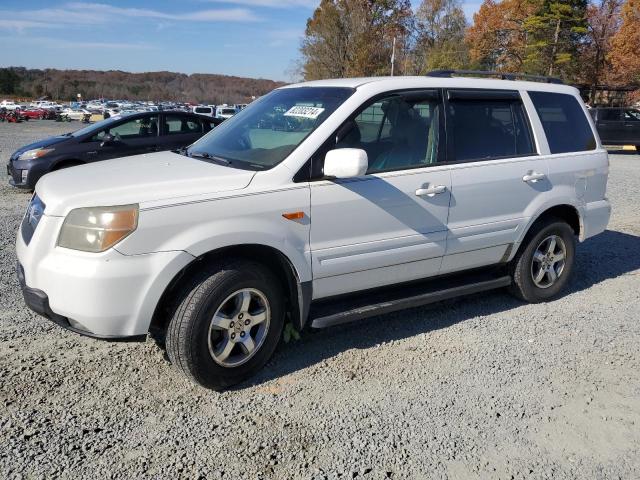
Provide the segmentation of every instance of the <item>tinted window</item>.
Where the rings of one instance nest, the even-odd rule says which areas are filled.
[[[208,107],[196,107],[195,109],[195,113],[204,114],[208,114],[212,113],[212,108]]]
[[[624,113],[624,120],[627,121],[640,121],[640,112],[637,110],[626,110]]]
[[[539,116],[546,135],[551,153],[558,153],[584,151],[596,149],[596,141],[590,126],[582,108],[575,97],[565,94],[542,92],[528,92]]]
[[[152,116],[134,119],[117,124],[101,131],[92,137],[91,141],[101,141],[106,133],[114,136],[116,140],[122,140],[152,137],[157,136],[158,116]]]
[[[598,119],[601,121],[621,121],[621,110],[617,109],[601,109],[598,113]]]
[[[449,102],[449,110],[452,127],[450,131],[452,132],[453,154],[456,161],[475,161],[497,158],[519,156],[534,154],[535,150],[526,118],[521,101],[482,99],[454,99]]]
[[[441,103],[435,91],[413,92],[406,95],[394,95],[377,101],[369,105],[354,119],[352,127],[340,139],[334,148],[360,148],[367,152],[369,163],[368,173],[407,169],[429,165],[438,161],[438,146],[440,134]]]
[[[183,134],[202,133],[202,126],[199,120],[189,117],[177,115],[165,115],[165,131],[167,135],[178,134]]]

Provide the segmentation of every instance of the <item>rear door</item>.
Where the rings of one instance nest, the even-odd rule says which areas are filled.
[[[159,148],[161,150],[172,150],[188,146],[194,142],[202,136],[204,132],[203,123],[197,116],[188,115],[177,113],[166,113],[162,116],[164,118],[161,138]]]
[[[626,109],[623,111],[624,129],[624,142],[633,145],[640,145],[640,111],[633,109]]]
[[[596,124],[599,135],[603,144],[618,144],[624,141],[625,133],[623,118],[622,116],[623,112],[621,108],[599,108],[597,111],[597,119]]]
[[[449,213],[446,255],[443,260],[441,273],[473,268],[500,262],[527,222],[525,211],[541,193],[549,188],[546,161],[538,154],[520,93],[516,91],[476,90],[448,90],[446,94],[448,156],[451,163],[452,198]]]

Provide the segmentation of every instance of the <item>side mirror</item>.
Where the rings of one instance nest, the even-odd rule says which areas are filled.
[[[365,175],[368,168],[368,157],[366,152],[362,149],[348,148],[342,148],[340,149],[331,150],[325,155],[324,170],[324,175],[328,177],[343,178],[348,178],[359,177]]]
[[[112,135],[108,133],[104,133],[106,134],[102,137],[102,141],[100,145],[101,147],[107,145],[109,145],[115,143],[115,137]]]

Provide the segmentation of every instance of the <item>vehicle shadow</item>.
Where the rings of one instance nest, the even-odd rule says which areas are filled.
[[[311,366],[350,349],[365,349],[382,343],[411,337],[423,333],[439,330],[470,319],[503,312],[523,304],[502,289],[397,312],[322,330],[305,330],[300,340],[286,344],[282,343],[273,358],[264,369],[248,382],[239,385],[234,389],[242,389],[257,385]],[[640,236],[608,230],[579,245],[577,251],[577,260],[572,279],[563,296],[584,290],[603,281],[640,269]]]

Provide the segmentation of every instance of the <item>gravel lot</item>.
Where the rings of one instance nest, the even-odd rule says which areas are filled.
[[[579,246],[577,268],[568,293],[553,303],[525,305],[501,291],[388,315],[357,324],[303,334],[301,341],[282,345],[271,362],[251,384],[220,394],[194,386],[172,369],[154,343],[106,343],[70,334],[25,309],[14,273],[14,237],[30,195],[10,189],[3,178],[0,190],[0,478],[99,478],[170,477],[226,479],[252,478],[459,478],[640,479],[640,155],[618,152],[611,156],[609,195],[615,208],[609,230]],[[0,162],[3,166],[11,152],[24,143],[79,126],[46,121],[0,125]]]

